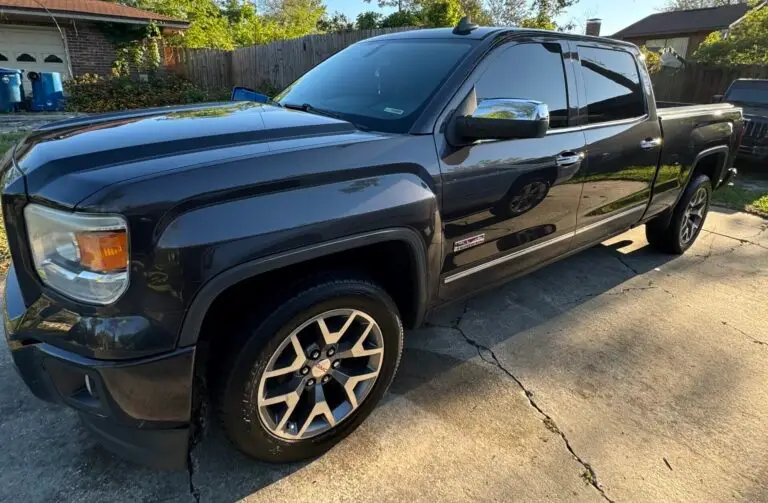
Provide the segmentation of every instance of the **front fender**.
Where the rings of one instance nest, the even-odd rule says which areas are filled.
[[[194,344],[206,311],[217,295],[235,283],[270,270],[324,255],[385,240],[399,240],[407,243],[414,254],[415,263],[420,264],[419,307],[417,311],[422,313],[430,297],[428,278],[437,277],[442,233],[439,222],[436,195],[422,179],[411,173],[394,173],[260,195],[197,208],[178,216],[166,226],[158,241],[155,252],[156,258],[171,257],[180,265],[183,282],[182,298],[191,300],[180,334],[179,346]]]

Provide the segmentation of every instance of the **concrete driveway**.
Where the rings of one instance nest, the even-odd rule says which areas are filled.
[[[193,472],[161,472],[134,466],[107,453],[81,428],[74,413],[39,402],[29,394],[15,374],[5,347],[0,353],[0,501],[250,501],[254,502],[425,501],[768,501],[768,220],[714,209],[696,245],[682,258],[649,252],[641,228],[438,314],[427,328],[408,334],[402,366],[388,396],[359,430],[324,457],[305,464],[272,466],[251,462],[230,448],[216,430],[195,450]]]

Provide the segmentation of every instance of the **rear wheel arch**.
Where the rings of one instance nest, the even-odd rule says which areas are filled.
[[[407,301],[395,292],[390,294],[395,298],[409,325],[418,325],[424,317],[428,299],[427,288],[428,267],[426,245],[421,237],[415,230],[408,228],[396,228],[376,231],[340,239],[270,256],[235,266],[221,273],[210,280],[198,291],[189,307],[180,331],[177,347],[193,346],[197,342],[214,302],[231,289],[246,282],[251,281],[268,274],[279,274],[279,272],[314,260],[331,259],[335,256],[375,246],[399,246],[408,253],[410,290]]]
[[[730,155],[730,149],[726,144],[702,150],[696,157],[693,162],[674,204],[657,216],[651,220],[658,228],[664,228],[668,226],[672,218],[674,211],[691,182],[696,179],[698,175],[702,174],[706,175],[710,178],[713,189],[719,188],[718,182],[724,176]]]
[[[726,144],[714,147],[708,148],[699,153],[693,162],[692,167],[685,184],[685,187],[700,174],[704,174],[710,177],[713,188],[717,187],[720,180],[724,177],[730,155],[730,149]]]

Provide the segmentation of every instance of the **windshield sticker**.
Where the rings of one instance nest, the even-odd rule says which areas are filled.
[[[404,112],[404,111],[400,109],[390,108],[392,107],[387,107],[383,109],[385,112],[398,115],[402,115]]]

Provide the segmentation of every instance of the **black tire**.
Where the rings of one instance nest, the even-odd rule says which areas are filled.
[[[218,389],[214,398],[220,422],[228,438],[239,450],[258,460],[275,463],[300,461],[321,455],[356,429],[375,407],[389,386],[398,368],[403,345],[403,328],[397,307],[387,293],[376,284],[366,280],[349,278],[339,278],[319,281],[290,296],[268,315],[248,320],[243,326],[236,340],[240,341],[229,353],[229,361],[223,363]],[[379,326],[384,348],[377,377],[372,386],[357,407],[331,429],[311,438],[291,440],[280,438],[270,431],[262,420],[257,403],[258,388],[271,357],[291,334],[306,321],[333,309],[349,309],[360,310],[371,316]]]
[[[702,229],[709,209],[712,192],[712,185],[709,177],[701,174],[691,181],[686,188],[681,198],[675,207],[668,223],[660,218],[652,220],[646,224],[646,238],[653,247],[663,252],[673,254],[682,254],[694,243]],[[700,209],[701,216],[695,229],[688,234],[684,233],[684,225],[689,225],[690,219],[696,217],[689,214],[691,203],[695,196],[700,197],[701,191],[705,194]],[[698,204],[696,210],[700,210]]]

